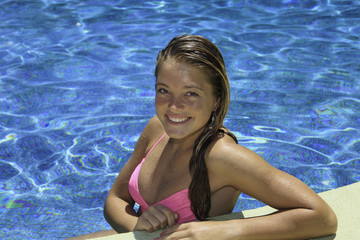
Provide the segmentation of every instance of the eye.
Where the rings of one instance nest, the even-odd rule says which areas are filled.
[[[195,92],[187,92],[186,95],[187,96],[195,97],[200,96]]]
[[[166,89],[162,88],[158,88],[160,89],[157,89],[157,92],[161,94],[165,94],[169,93]]]

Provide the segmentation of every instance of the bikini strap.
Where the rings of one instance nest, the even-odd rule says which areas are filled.
[[[151,148],[146,155],[144,159],[146,159],[148,155],[149,153],[150,155],[150,153],[158,144],[166,135],[166,133],[164,133],[164,134]]]

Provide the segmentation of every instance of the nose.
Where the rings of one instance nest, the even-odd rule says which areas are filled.
[[[183,102],[182,97],[178,96],[176,96],[172,95],[170,99],[169,104],[168,106],[171,111],[175,111],[179,109],[182,109],[183,107]]]

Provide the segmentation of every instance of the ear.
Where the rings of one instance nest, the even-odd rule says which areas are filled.
[[[214,111],[219,107],[220,103],[220,97],[218,97],[216,101],[214,103],[213,107],[213,111]]]

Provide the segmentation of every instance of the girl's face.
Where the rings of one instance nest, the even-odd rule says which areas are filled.
[[[211,114],[217,107],[217,102],[213,92],[213,88],[208,79],[209,77],[203,71],[184,62],[170,59],[164,62],[160,67],[157,78],[155,103],[156,111],[158,117],[162,123],[168,136],[176,139],[180,139],[200,133],[210,118]]]

